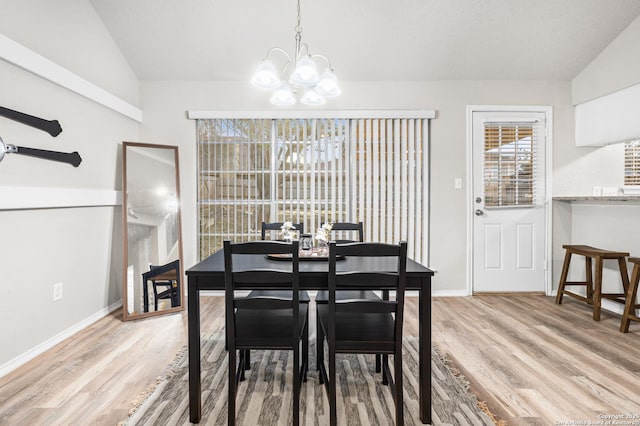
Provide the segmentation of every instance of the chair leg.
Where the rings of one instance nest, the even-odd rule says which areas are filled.
[[[293,417],[293,425],[298,426],[300,421],[299,415],[300,403],[301,374],[300,371],[300,354],[299,345],[295,345],[293,352]]]
[[[386,355],[382,355],[382,384],[384,385],[388,385],[389,383],[389,381],[386,372],[385,366],[389,365],[388,364],[388,355],[384,354]]]
[[[230,426],[235,425],[235,410],[236,388],[236,353],[235,349],[228,351],[229,356],[228,375],[228,425]]]
[[[395,369],[394,374],[395,391],[396,415],[396,425],[400,426],[404,425],[403,406],[403,384],[402,361],[402,355],[397,353],[394,356],[394,365]]]
[[[330,414],[329,418],[330,422],[330,426],[337,426],[337,418],[336,381],[336,363],[335,342],[332,343],[334,344],[328,343],[329,349],[329,357],[328,361],[329,371],[328,379],[329,383],[328,396],[328,401],[330,410]]]
[[[320,323],[319,315],[316,312],[316,363],[317,371],[321,371],[321,366],[324,361],[324,336],[322,327]],[[322,379],[322,375],[319,375],[320,383],[323,383]]]
[[[246,370],[250,370],[251,368],[250,362],[251,364],[250,357],[250,350],[248,349],[246,350],[245,351],[245,362],[244,369]]]
[[[375,357],[375,371],[376,373],[380,373],[382,370],[381,354],[376,354]]]
[[[303,373],[303,381],[307,383],[307,374],[309,362],[309,326],[308,315],[307,317],[303,332],[302,351]]]
[[[248,350],[240,350],[239,359],[239,367],[238,365],[239,378],[240,382],[245,380],[246,360],[247,361],[246,357]]]

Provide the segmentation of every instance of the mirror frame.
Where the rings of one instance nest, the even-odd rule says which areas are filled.
[[[178,146],[153,144],[126,141],[122,143],[122,230],[123,252],[122,283],[123,321],[146,318],[177,312],[185,310],[185,280],[183,256],[182,227],[181,211],[182,211],[180,192],[180,178]],[[179,275],[180,306],[152,312],[144,312],[132,314],[128,314],[128,293],[127,270],[129,250],[128,249],[128,224],[127,175],[127,147],[140,148],[165,149],[173,150],[174,155],[175,169],[176,197],[178,201],[177,217],[178,245],[178,258],[180,266]],[[143,280],[141,275],[138,280]],[[136,283],[141,282],[136,279]]]

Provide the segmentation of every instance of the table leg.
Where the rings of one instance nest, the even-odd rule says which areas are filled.
[[[147,280],[143,278],[143,312],[149,312],[148,302],[148,282]]]
[[[421,290],[419,296],[419,408],[421,421],[425,424],[431,424],[431,348],[432,344],[431,337],[431,293],[430,278],[422,278]]]
[[[201,367],[200,360],[201,356],[200,333],[200,316],[199,293],[197,286],[197,278],[189,276],[188,281],[189,292],[188,297],[188,341],[189,363],[189,399],[190,421],[193,423],[199,423],[201,416]]]

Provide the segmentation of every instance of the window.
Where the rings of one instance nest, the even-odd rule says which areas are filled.
[[[627,142],[624,147],[624,186],[640,185],[640,139],[635,141]]]
[[[224,239],[239,241],[259,238],[261,222],[291,221],[305,223],[305,232],[312,233],[324,222],[364,221],[366,240],[394,243],[407,239],[413,259],[427,261],[428,235],[428,119],[348,119],[342,118],[292,119],[244,119],[198,119],[198,162],[199,246],[201,259],[220,248]]]
[[[485,207],[502,207],[535,205],[535,168],[536,128],[533,124],[521,123],[486,123],[484,127],[484,183]]]

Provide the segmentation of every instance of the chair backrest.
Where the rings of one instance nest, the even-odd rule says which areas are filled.
[[[332,225],[332,230],[331,232],[332,236],[336,236],[343,237],[347,234],[352,234],[357,233],[357,239],[333,238],[338,243],[355,242],[357,241],[362,242],[364,241],[363,222],[352,223],[350,222],[337,222]]]
[[[329,278],[328,282],[329,296],[328,304],[329,316],[329,327],[332,328],[336,312],[389,313],[395,313],[395,336],[402,336],[403,311],[404,307],[404,295],[406,283],[407,242],[401,242],[397,245],[378,243],[356,243],[336,244],[333,240],[329,245]],[[394,300],[336,300],[336,290],[348,289],[373,290],[382,288],[397,292]],[[343,272],[337,270],[337,256],[368,258],[363,263],[363,270]]]
[[[278,222],[268,223],[262,222],[261,231],[261,239],[266,241],[266,231],[280,231],[283,224],[283,222]],[[299,230],[299,235],[304,233],[304,223],[293,223],[294,229]]]
[[[227,338],[235,338],[235,308],[262,310],[287,309],[293,309],[294,330],[298,330],[299,308],[299,261],[298,240],[290,243],[277,241],[255,241],[232,244],[229,240],[224,240],[225,287],[225,310],[227,329]],[[271,269],[256,268],[252,262],[256,256],[264,256],[267,255],[291,255],[291,261],[278,262],[284,267]],[[273,296],[241,297],[234,297],[237,289],[245,290],[256,289],[274,289],[291,290],[290,297],[284,297],[289,295],[289,291],[283,292],[283,297]]]
[[[143,276],[143,280],[150,280],[155,281],[156,284],[160,284],[162,280],[170,284],[173,281],[179,281],[180,273],[180,260],[178,259],[164,265],[149,265],[149,271],[142,274]],[[170,280],[166,278],[157,280],[153,278],[159,275],[164,274],[175,269],[176,276],[175,280]]]

